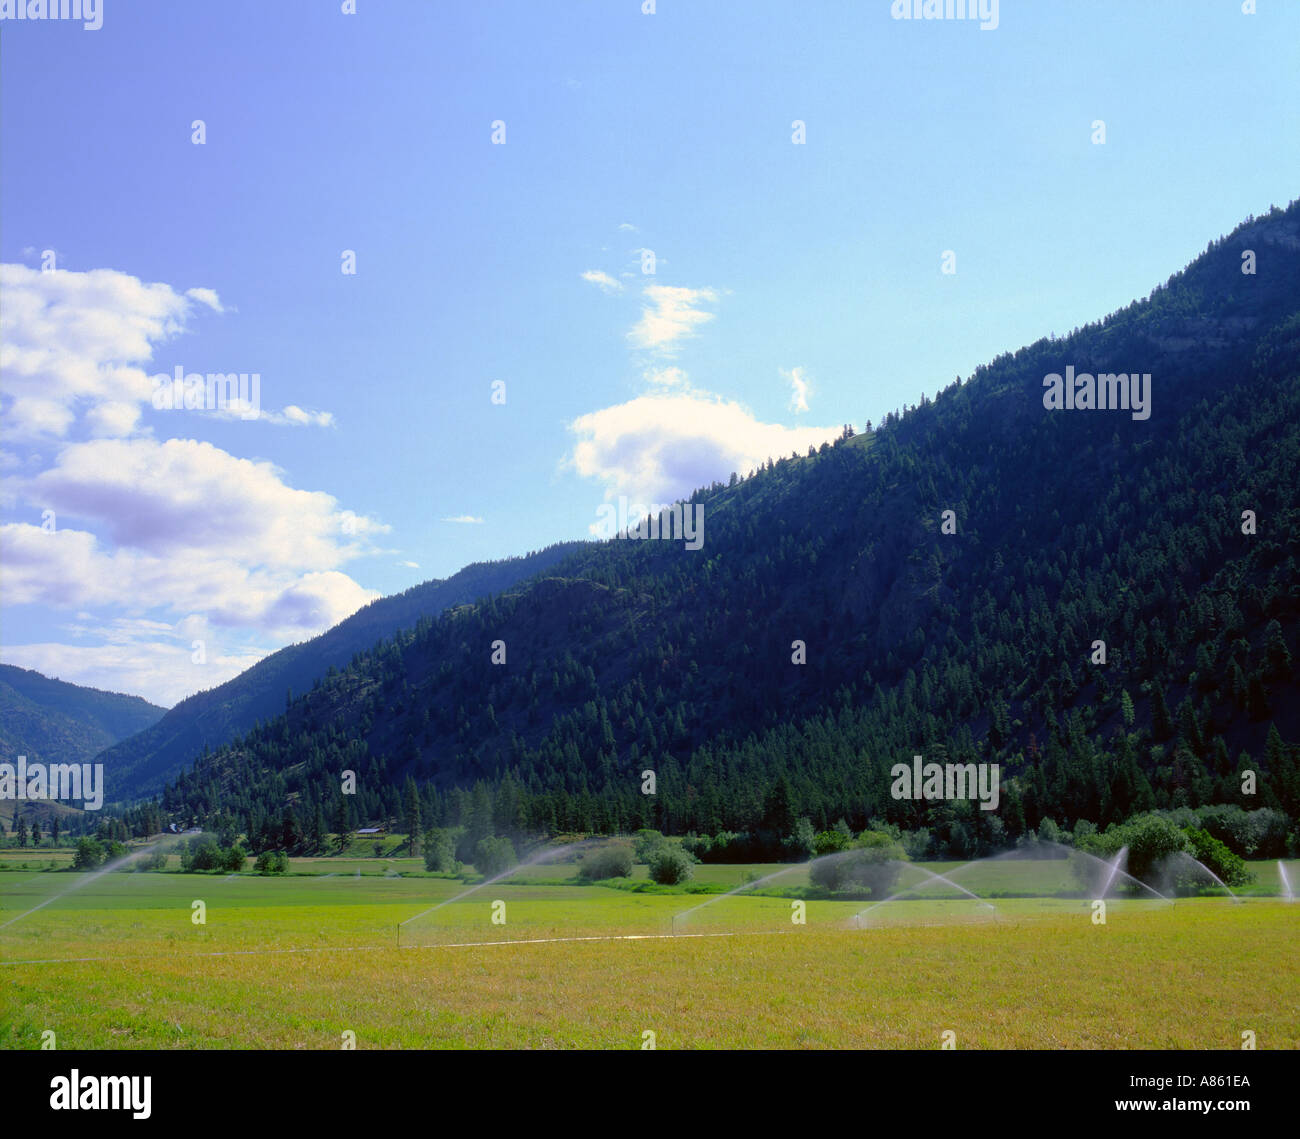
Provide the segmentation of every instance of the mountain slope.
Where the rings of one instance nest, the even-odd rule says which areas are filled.
[[[136,696],[108,692],[51,679],[38,672],[0,664],[0,759],[8,761],[25,754],[31,762],[88,762],[101,750],[156,723],[166,711]]]
[[[557,565],[549,578],[415,626],[297,700],[282,717],[200,763],[165,793],[164,805],[186,819],[229,813],[262,844],[322,818],[377,819],[404,811],[397,788],[408,775],[422,784],[423,820],[502,829],[618,829],[650,823],[674,830],[764,829],[794,812],[824,827],[842,814],[856,829],[872,818],[934,830],[954,853],[990,847],[1050,819],[1104,823],[1147,807],[1230,801],[1300,813],[1296,679],[1300,457],[1300,205],[1248,221],[1143,300],[1061,339],[1045,339],[998,360],[872,432],[695,493],[706,519],[703,550],[663,541],[613,541],[586,548]],[[889,768],[914,756],[1002,765],[1004,802],[997,812],[892,799]],[[1151,373],[1151,413],[1046,410],[1044,377],[1075,371]],[[1240,768],[1260,773],[1258,796],[1242,798]],[[338,795],[340,770],[359,773],[358,796]],[[641,795],[641,771],[657,771],[657,795]],[[1245,248],[1258,252],[1258,275],[1240,273]],[[492,664],[493,641],[507,645],[506,663]],[[1243,533],[1243,511],[1254,512],[1256,531]]]
[[[316,638],[278,650],[232,680],[181,701],[146,730],[106,750],[97,758],[106,765],[113,800],[120,801],[156,792],[206,748],[216,748],[285,710],[287,693],[305,690],[332,668],[344,668],[353,657],[420,619],[504,590],[549,567],[583,544],[561,543],[524,556],[493,562],[471,564],[447,579],[428,581],[396,595],[376,600]]]

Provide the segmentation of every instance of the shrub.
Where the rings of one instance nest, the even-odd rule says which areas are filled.
[[[1196,810],[1197,820],[1191,826],[1205,831],[1222,842],[1234,853],[1246,858],[1276,858],[1286,854],[1286,836],[1291,822],[1284,813],[1270,808],[1260,808],[1249,812],[1234,804],[1205,806]]]
[[[583,858],[578,873],[582,879],[591,881],[630,876],[633,870],[633,853],[630,847],[621,843],[613,843],[590,852]]]
[[[692,875],[693,865],[689,855],[678,847],[666,844],[654,851],[648,864],[650,876],[657,884],[674,885],[687,881]]]
[[[102,844],[95,838],[83,837],[78,841],[73,862],[74,868],[80,870],[94,870],[103,864],[105,860],[105,850]]]
[[[1143,881],[1153,880],[1159,872],[1160,864],[1172,855],[1190,849],[1190,844],[1184,832],[1170,821],[1158,815],[1151,814],[1136,818],[1120,828],[1122,844],[1129,847],[1127,859],[1129,873]]]
[[[491,878],[503,873],[518,863],[516,854],[510,839],[503,837],[489,836],[479,840],[475,848],[474,866],[476,870],[486,878]]]
[[[819,832],[815,835],[813,853],[818,857],[846,850],[852,845],[852,836],[837,828],[831,830]]]
[[[281,851],[263,851],[258,857],[255,863],[255,871],[262,875],[281,874],[287,872],[289,864],[288,853]]]
[[[707,835],[700,836],[689,835],[681,840],[681,848],[694,859],[701,862],[709,861],[713,845],[713,839]]]
[[[1064,844],[1070,841],[1069,832],[1063,832],[1051,818],[1043,818],[1038,829],[1037,836],[1039,843],[1049,843]]]
[[[220,847],[212,839],[203,839],[197,841],[192,860],[192,869],[199,871],[204,871],[221,869],[224,864],[224,857]]]
[[[1248,885],[1253,880],[1253,876],[1248,870],[1243,859],[1234,853],[1223,843],[1204,830],[1189,828],[1186,832],[1191,846],[1191,855],[1219,877],[1228,887]]]
[[[242,872],[246,864],[247,856],[242,847],[237,843],[221,852],[222,858],[222,869],[232,873]]]
[[[648,864],[655,853],[666,845],[668,841],[660,831],[648,828],[637,831],[635,836],[634,857],[636,862]]]
[[[813,863],[810,873],[810,879],[813,885],[832,892],[847,891],[868,893],[872,897],[884,897],[891,891],[901,871],[906,855],[901,845],[889,835],[878,832],[868,831],[861,836],[850,849],[830,855]]]
[[[915,831],[903,831],[900,841],[906,855],[912,861],[922,861],[929,855],[931,847],[931,831],[927,828],[921,828]]]
[[[154,850],[138,862],[139,869],[147,871],[162,871],[167,867],[168,855],[164,850]]]

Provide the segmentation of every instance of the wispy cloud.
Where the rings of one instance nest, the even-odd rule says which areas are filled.
[[[647,286],[642,293],[649,303],[642,308],[641,318],[627,336],[635,346],[669,354],[682,339],[691,335],[698,326],[713,319],[715,314],[703,311],[696,307],[699,303],[716,301],[716,294],[711,288],[695,289],[655,284]]]
[[[586,270],[581,275],[582,279],[596,285],[606,292],[623,292],[623,286],[620,282],[601,270]]]
[[[462,515],[443,517],[441,521],[446,523],[469,524],[481,524],[485,521],[482,517],[478,517],[467,514]]]
[[[804,369],[800,366],[787,370],[781,368],[781,374],[791,386],[790,408],[797,413],[803,413],[809,410],[808,398],[810,393],[810,385]]]
[[[676,366],[646,369],[642,377],[658,390],[675,389],[690,389],[689,375],[681,368]]]

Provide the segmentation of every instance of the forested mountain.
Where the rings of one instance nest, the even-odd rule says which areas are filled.
[[[89,761],[102,749],[155,723],[166,711],[139,697],[84,687],[47,677],[38,672],[0,664],[0,760],[12,762],[18,755],[26,755],[31,762],[54,763],[77,763]]]
[[[821,829],[843,816],[856,831],[872,819],[931,829],[937,845],[958,855],[1001,845],[1046,820],[1108,823],[1145,808],[1222,802],[1300,812],[1300,707],[1296,699],[1300,453],[1300,203],[1244,223],[1143,300],[1088,326],[1005,355],[875,428],[693,494],[706,519],[702,550],[674,541],[611,540],[567,556],[546,578],[415,624],[295,699],[284,715],[209,755],[165,790],[162,807],[175,818],[245,829],[255,845],[312,845],[324,830],[413,815],[416,795],[422,822],[508,831],[621,830],[648,824],[679,833],[778,830],[800,815]],[[1002,764],[1000,808],[892,799],[890,766],[919,754],[928,761]],[[1150,417],[1123,410],[1046,410],[1043,378],[1065,371],[1150,373]],[[1257,794],[1242,795],[1241,769],[1258,772]],[[340,795],[341,771],[357,772],[357,794]],[[656,794],[641,793],[644,770],[656,772]],[[1243,251],[1254,251],[1257,272],[1243,273]]]
[[[205,748],[218,748],[284,711],[294,692],[302,692],[332,669],[346,667],[354,657],[421,619],[506,589],[541,572],[584,545],[569,541],[526,555],[493,562],[470,564],[447,579],[428,581],[396,595],[375,600],[318,637],[279,650],[231,680],[179,702],[151,727],[97,756],[106,765],[111,798],[117,802],[157,792]]]

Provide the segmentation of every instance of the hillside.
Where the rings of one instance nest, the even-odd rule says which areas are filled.
[[[492,562],[471,564],[445,580],[431,580],[393,596],[375,600],[320,636],[279,650],[230,681],[180,701],[157,722],[97,756],[110,774],[113,798],[120,801],[155,793],[206,748],[215,749],[284,711],[289,693],[303,691],[332,669],[345,668],[354,657],[422,618],[509,588],[553,565],[583,544],[560,543],[528,555]]]
[[[778,829],[804,814],[820,829],[842,816],[857,830],[873,819],[929,830],[954,854],[996,847],[1049,819],[1105,824],[1147,807],[1227,802],[1300,814],[1300,709],[1296,697],[1300,456],[1300,204],[1246,222],[1143,300],[1074,332],[1004,356],[861,436],[694,493],[706,517],[704,549],[685,551],[680,542],[616,540],[586,547],[510,593],[421,621],[297,698],[284,715],[200,762],[166,791],[163,806],[181,819],[231,818],[259,844],[309,842],[326,821],[359,822],[407,812],[400,789],[409,778],[419,785],[423,823],[466,824],[481,830],[619,830],[649,824],[676,832]],[[1001,809],[893,800],[888,768],[913,756],[1003,765]],[[1043,378],[1067,371],[1151,373],[1151,413],[1046,410]],[[1243,797],[1238,770],[1259,772],[1259,794]],[[358,772],[358,795],[339,796],[339,772]],[[657,795],[641,794],[641,771],[656,770]],[[1258,253],[1258,274],[1240,272],[1245,248]],[[492,642],[505,641],[507,662],[492,664]],[[807,663],[792,663],[792,642],[805,642]],[[1106,663],[1094,663],[1095,641],[1105,641]]]
[[[137,697],[80,686],[47,677],[37,672],[0,664],[0,760],[11,761],[19,755],[26,755],[31,762],[87,762],[103,749],[156,723],[166,710]]]

